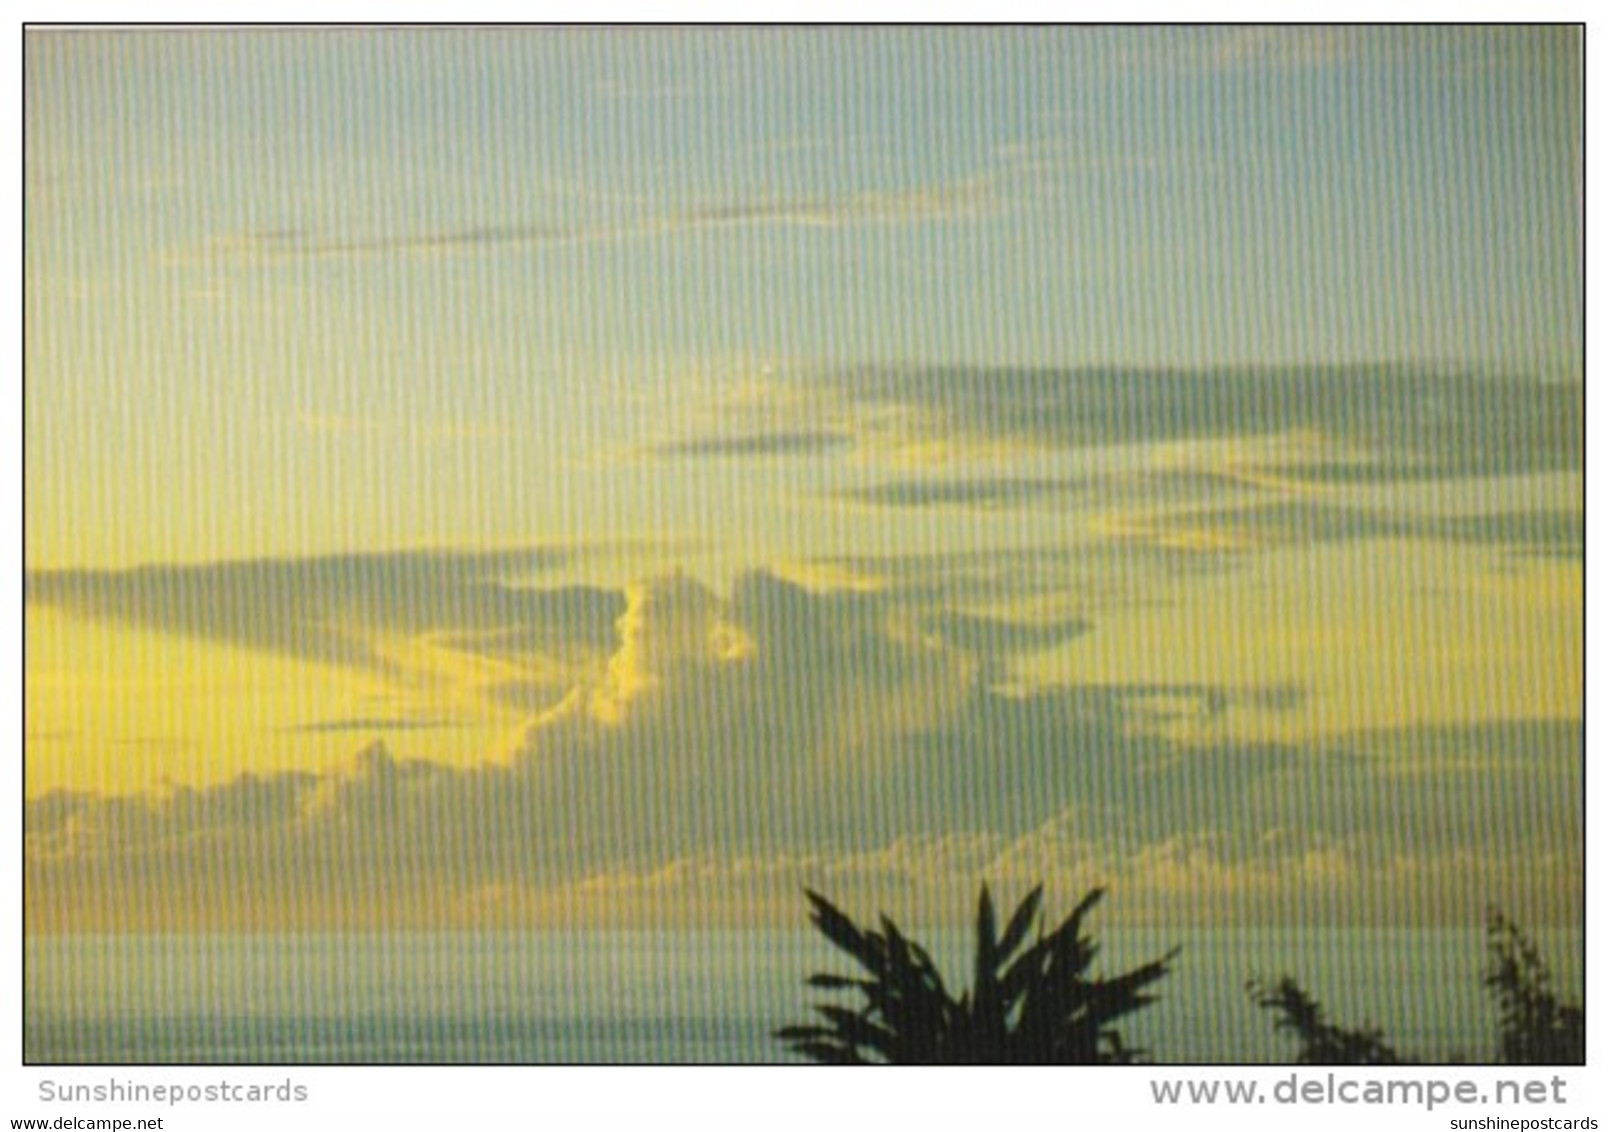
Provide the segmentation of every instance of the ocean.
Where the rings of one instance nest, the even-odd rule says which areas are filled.
[[[29,1064],[225,1064],[774,1063],[794,1060],[772,1031],[808,1019],[812,1002],[833,1000],[803,984],[812,971],[851,972],[850,962],[813,932],[751,930],[336,934],[78,935],[29,937],[25,942],[24,1057]],[[1289,1062],[1296,1046],[1246,994],[1245,980],[1293,974],[1339,1024],[1378,1027],[1397,1049],[1428,1060],[1488,1061],[1494,1050],[1498,1010],[1480,981],[1487,954],[1481,931],[1420,929],[1181,931],[1112,929],[1100,933],[1100,970],[1113,973],[1182,946],[1174,971],[1157,985],[1159,1001],[1122,1024],[1125,1041],[1163,1064]],[[1580,933],[1534,932],[1562,998],[1579,1002],[1583,986]],[[971,937],[955,932],[923,935],[953,990],[966,986]]]

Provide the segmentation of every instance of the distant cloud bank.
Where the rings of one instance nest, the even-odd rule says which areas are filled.
[[[610,621],[609,654],[554,707],[531,717],[521,749],[507,762],[465,769],[394,757],[376,742],[338,772],[246,774],[224,785],[121,796],[58,790],[26,803],[26,897],[31,931],[201,927],[790,921],[801,883],[932,912],[981,878],[1119,883],[1133,915],[1213,921],[1474,922],[1487,902],[1520,909],[1527,922],[1573,922],[1579,912],[1581,736],[1578,719],[1532,719],[1366,733],[1310,745],[1171,737],[1174,723],[1236,711],[1301,712],[1301,688],[1111,683],[1016,689],[1003,680],[1003,657],[1077,636],[1081,623],[1011,624],[974,616],[920,617],[888,593],[811,592],[766,573],[749,574],[723,598],[684,576],[641,585],[624,594],[530,593],[504,611]],[[394,726],[378,720],[329,721],[324,727]],[[463,562],[436,560],[446,580],[462,575]]]

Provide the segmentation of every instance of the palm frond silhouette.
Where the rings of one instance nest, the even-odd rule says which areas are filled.
[[[1126,1063],[1142,1058],[1144,1051],[1126,1047],[1113,1023],[1155,1001],[1144,989],[1165,976],[1177,951],[1110,979],[1088,973],[1098,948],[1083,931],[1084,919],[1104,893],[1093,889],[1058,927],[1026,946],[1028,934],[1039,920],[1042,886],[1031,891],[997,934],[994,907],[986,884],[981,890],[976,923],[976,949],[973,987],[956,998],[949,992],[930,954],[883,915],[878,929],[860,927],[819,893],[806,890],[816,928],[864,969],[865,975],[814,974],[806,982],[821,990],[858,992],[862,1002],[857,1010],[833,1002],[815,1005],[824,1022],[785,1027],[774,1034],[799,1054],[822,1063],[1019,1064]]]

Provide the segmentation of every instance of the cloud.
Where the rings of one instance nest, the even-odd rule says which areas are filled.
[[[837,494],[842,498],[876,506],[906,508],[950,507],[988,509],[1024,505],[1042,499],[1076,494],[1087,489],[1087,482],[1069,478],[1058,479],[1013,477],[956,479],[909,479],[889,481],[867,487],[843,490]]]
[[[566,549],[535,548],[477,553],[418,551],[150,566],[124,570],[29,570],[24,579],[25,601],[82,616],[266,650],[302,658],[394,671],[399,663],[388,641],[427,638],[489,658],[542,649],[565,659],[589,659],[613,647],[613,623],[622,608],[618,593],[581,586],[540,590],[525,583],[527,577],[572,562],[576,552]]]
[[[851,438],[840,433],[816,430],[760,433],[721,437],[707,437],[663,444],[654,450],[661,455],[679,457],[751,457],[805,455],[819,453],[842,447],[851,442]]]
[[[660,455],[758,456],[777,451],[805,457],[852,445],[855,469],[900,467],[901,475],[843,484],[849,465],[835,465],[799,489],[819,500],[895,511],[1052,512],[1069,518],[1058,530],[1068,546],[1108,545],[1170,557],[1171,568],[1196,570],[1206,558],[1317,539],[1413,538],[1498,547],[1555,557],[1578,557],[1583,544],[1579,484],[1583,458],[1583,391],[1578,382],[1497,376],[1402,364],[1248,369],[1022,369],[917,366],[775,371],[711,399],[699,435],[659,449]]]
[[[429,720],[445,725],[494,724],[511,732],[523,714],[558,701],[579,678],[602,669],[615,645],[614,623],[625,607],[619,592],[580,585],[539,587],[531,579],[573,561],[578,551],[538,548],[484,553],[410,552],[151,566],[133,569],[29,571],[24,580],[26,603],[83,618],[350,669],[379,679],[391,698],[372,720],[361,706],[324,707],[331,721],[269,719],[276,728],[292,721],[309,735],[361,728],[379,732],[419,731]]]
[[[1584,513],[1559,509],[1475,514],[1413,514],[1306,499],[1288,499],[1229,508],[1153,514],[1127,528],[1125,538],[1186,551],[1192,549],[1217,553],[1350,540],[1411,538],[1490,547],[1520,554],[1576,561],[1584,554]]]
[[[1156,585],[1175,586],[1182,579],[1221,574],[1244,566],[1227,555],[1210,555],[1168,548],[1151,543],[1105,539],[1092,532],[1081,542],[1027,544],[1002,550],[843,555],[811,560],[805,566],[825,574],[877,580],[874,589],[898,595],[901,600],[933,610],[987,609],[1008,620],[1056,623],[1096,620],[1113,608],[1154,604],[1158,599]]]
[[[1055,502],[1073,508],[1129,502],[1172,507],[1239,497],[1251,498],[1257,487],[1227,470],[1215,471],[1207,467],[1158,466],[1053,477],[996,475],[978,476],[935,475],[889,480],[864,487],[841,489],[835,497],[873,506],[906,509],[951,508],[977,510],[1002,510]]]
[[[410,253],[422,254],[448,253],[575,241],[587,238],[584,230],[560,226],[516,225],[474,227],[401,236],[339,239],[320,238],[304,230],[293,229],[266,233],[252,233],[222,241],[221,248],[232,253],[264,256],[331,257]],[[594,233],[591,238],[601,238],[602,233]]]
[[[1583,396],[1581,384],[1400,365],[1242,369],[1007,369],[911,366],[786,372],[743,385],[712,417],[758,423],[777,417],[795,422],[787,435],[841,437],[854,448],[855,468],[900,466],[904,474],[857,483],[809,481],[814,498],[892,511],[964,511],[978,514],[1049,513],[1067,517],[1058,529],[1068,548],[1110,547],[1151,554],[1172,569],[1196,570],[1206,561],[1282,546],[1350,539],[1418,539],[1489,547],[1522,554],[1578,559],[1584,547],[1579,482],[1583,457]],[[752,427],[727,438],[718,423],[685,448],[742,455]]]
[[[1438,519],[1432,525],[1433,533],[1448,540],[1505,547],[1543,556],[1584,561],[1585,517],[1583,511],[1542,510],[1527,512],[1501,512],[1492,514],[1451,516]]]
[[[982,657],[996,657],[1054,647],[1090,631],[1092,627],[1088,621],[1072,618],[1052,619],[1035,622],[1012,621],[997,617],[944,611],[925,622],[925,627],[942,641],[959,650]]]
[[[1168,728],[1182,713],[1301,712],[1302,688],[1143,683],[1020,688],[997,683],[1002,658],[1078,633],[1081,624],[1002,624],[986,617],[912,609],[896,592],[812,592],[767,574],[748,574],[723,597],[682,576],[630,589],[607,663],[557,706],[532,717],[512,759],[464,768],[396,758],[376,744],[331,773],[248,775],[222,785],[119,796],[62,791],[29,800],[24,824],[30,930],[181,928],[796,921],[800,881],[893,906],[930,900],[929,913],[983,877],[1109,880],[1130,886],[1124,904],[1229,923],[1253,908],[1270,923],[1313,916],[1379,923],[1475,922],[1488,901],[1540,910],[1551,923],[1578,916],[1582,744],[1579,719],[1537,719],[1359,733],[1313,744],[1177,739]]]
[[[773,227],[819,229],[971,219],[983,215],[993,204],[992,178],[985,176],[959,182],[899,190],[780,200],[742,200],[716,205],[658,211],[644,210],[591,221],[555,223],[514,223],[434,230],[391,235],[328,237],[300,228],[243,233],[214,240],[213,252],[254,259],[376,257],[403,255],[452,255],[546,246],[587,244],[667,237],[690,232],[736,228]]]
[[[936,440],[979,438],[1066,449],[1254,438],[1306,433],[1324,442],[1311,457],[1329,475],[1347,467],[1371,480],[1580,470],[1583,456],[1583,390],[1581,384],[1465,374],[1427,367],[1382,364],[1373,366],[1316,366],[1181,370],[1105,368],[1049,369],[923,366],[864,368],[825,372],[813,378],[834,407],[846,401],[876,421],[892,415],[907,427]],[[1352,454],[1340,463],[1331,458],[1336,450]]]

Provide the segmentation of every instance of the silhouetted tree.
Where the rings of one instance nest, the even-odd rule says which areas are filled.
[[[881,931],[861,928],[819,894],[807,890],[814,924],[831,942],[854,958],[869,977],[813,974],[807,983],[820,989],[857,991],[864,1001],[858,1010],[829,1002],[816,1005],[826,1024],[783,1027],[774,1035],[811,1060],[828,1063],[1011,1063],[1022,1064],[1127,1063],[1144,1053],[1125,1046],[1112,1023],[1155,1000],[1142,990],[1164,976],[1177,951],[1114,978],[1090,977],[1089,969],[1098,947],[1081,931],[1084,917],[1104,893],[1092,890],[1055,930],[1022,948],[1039,915],[1042,886],[1031,891],[997,936],[994,910],[986,884],[979,898],[974,984],[957,999],[950,995],[928,951],[906,937],[886,915],[880,918]]]
[[[1490,963],[1483,982],[1496,996],[1501,1009],[1501,1027],[1498,1056],[1501,1061],[1514,1064],[1583,1064],[1585,1060],[1584,1014],[1580,1006],[1559,1003],[1551,988],[1551,976],[1534,943],[1498,911],[1492,908],[1487,916],[1487,935]]]
[[[1534,943],[1496,909],[1488,911],[1486,928],[1489,962],[1483,982],[1496,996],[1502,1012],[1496,1061],[1513,1064],[1584,1064],[1584,1014],[1580,1006],[1560,1003],[1551,989],[1551,976]],[[1278,1014],[1278,1027],[1293,1032],[1301,1043],[1297,1061],[1304,1065],[1380,1065],[1410,1062],[1386,1042],[1378,1029],[1347,1029],[1326,1021],[1321,1006],[1287,975],[1270,987],[1253,979],[1246,985],[1257,1004]]]
[[[1270,987],[1253,979],[1247,983],[1247,989],[1259,1006],[1278,1014],[1277,1028],[1292,1031],[1301,1044],[1296,1063],[1310,1065],[1389,1065],[1406,1063],[1406,1059],[1385,1042],[1379,1030],[1347,1029],[1326,1021],[1320,1005],[1288,975]]]

